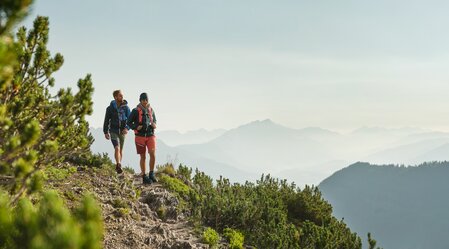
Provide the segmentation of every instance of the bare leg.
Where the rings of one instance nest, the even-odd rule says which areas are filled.
[[[140,164],[142,176],[144,175],[146,170],[146,167],[145,163],[146,157],[145,153],[141,153],[143,154],[140,154]]]
[[[155,163],[155,150],[151,150],[149,151],[150,159],[149,165],[150,167],[150,171],[154,171]]]
[[[115,154],[114,152],[116,163],[121,163],[121,153],[120,148],[119,146],[115,146]]]

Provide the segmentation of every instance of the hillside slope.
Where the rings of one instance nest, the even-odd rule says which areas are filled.
[[[208,248],[207,244],[202,244],[199,235],[189,223],[184,215],[178,212],[177,208],[179,201],[160,184],[142,185],[141,178],[127,171],[118,176],[112,171],[112,167],[103,169],[78,167],[77,171],[69,173],[63,170],[59,170],[48,183],[48,188],[56,189],[64,199],[69,207],[75,207],[83,195],[88,192],[93,193],[101,208],[104,222],[105,232],[103,244],[105,248]],[[167,215],[163,217],[157,212],[163,205],[168,206]]]
[[[449,226],[449,196],[447,192],[449,185],[448,177],[449,173],[449,162],[433,162],[414,167],[400,167],[392,165],[377,166],[366,163],[357,163],[339,171],[323,181],[319,186],[324,196],[333,206],[336,217],[343,218],[350,228],[359,234],[364,234],[370,231],[382,244],[385,249],[423,249],[430,248],[441,249],[446,248],[449,243],[449,238],[445,235]]]
[[[150,185],[142,185],[140,176],[136,175],[127,168],[120,176],[113,171],[113,165],[109,162],[100,167],[72,166],[68,164],[60,168],[50,168],[46,170],[47,179],[46,188],[56,190],[70,209],[77,207],[83,195],[89,192],[93,194],[101,208],[105,231],[103,243],[104,248],[210,248],[209,245],[215,245],[219,248],[302,248],[325,248],[332,246],[347,248],[361,249],[361,238],[351,231],[344,222],[333,217],[331,205],[324,200],[317,188],[307,187],[301,190],[294,185],[264,175],[256,183],[232,184],[227,179],[221,178],[214,183],[212,178],[199,171],[193,172],[190,168],[183,166],[176,168],[169,164],[158,167],[157,174],[160,182]],[[218,239],[209,241],[211,235],[204,235],[212,228]]]

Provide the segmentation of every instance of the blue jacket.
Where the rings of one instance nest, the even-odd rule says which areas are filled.
[[[120,107],[117,107],[117,104],[115,100],[112,100],[110,104],[106,109],[106,111],[103,128],[103,132],[106,134],[111,132],[115,133],[120,134],[123,129],[127,128],[128,130],[130,129],[128,125],[127,124],[127,120],[130,114],[130,109],[127,104],[129,103],[125,100],[124,99]]]

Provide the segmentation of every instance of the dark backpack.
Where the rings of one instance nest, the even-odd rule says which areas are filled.
[[[138,113],[138,125],[142,125],[143,126],[142,130],[145,131],[149,128],[147,126],[146,128],[146,123],[147,122],[143,123],[143,116],[144,112],[140,104],[139,104],[136,109]],[[147,112],[150,123],[150,126],[153,122],[152,108],[150,107],[145,109],[147,109]],[[140,131],[136,130],[135,131],[136,134]]]

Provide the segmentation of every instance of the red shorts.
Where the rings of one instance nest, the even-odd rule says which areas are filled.
[[[156,149],[156,136],[143,137],[141,136],[135,136],[135,142],[136,146],[137,154],[142,154],[146,153],[146,148],[148,148],[148,151],[151,151]]]

